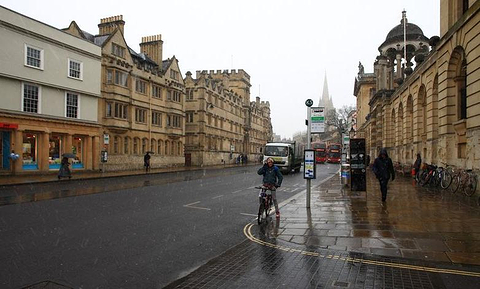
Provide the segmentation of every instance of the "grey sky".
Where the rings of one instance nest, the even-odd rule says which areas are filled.
[[[408,0],[400,1],[380,0],[364,1],[352,0],[336,1],[314,0],[253,0],[231,1],[223,0],[117,1],[68,1],[0,0],[1,5],[55,27],[64,29],[74,19],[83,30],[93,34],[98,33],[99,19],[122,14],[125,22],[125,38],[130,47],[137,51],[142,36],[161,34],[164,42],[164,59],[174,55],[179,59],[182,76],[188,71],[227,69],[245,69],[251,76],[251,101],[260,94],[261,99],[270,102],[274,132],[288,138],[294,133],[306,129],[304,122],[306,116],[305,99],[310,98],[317,104],[322,92],[325,73],[327,74],[329,91],[336,107],[355,103],[353,92],[354,79],[358,71],[358,61],[362,62],[366,72],[373,72],[373,63],[378,53],[378,47],[384,40],[389,31],[400,22],[402,9],[406,9],[408,21],[419,26],[427,37],[439,34],[439,0]]]

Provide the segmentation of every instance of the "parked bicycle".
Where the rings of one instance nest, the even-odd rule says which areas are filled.
[[[455,193],[455,192],[459,191],[464,193],[467,196],[472,196],[476,191],[478,179],[477,175],[471,170],[467,170],[459,169],[457,173],[454,176],[452,180],[451,187],[451,192]]]
[[[258,224],[260,224],[265,220],[267,220],[269,213],[269,211],[273,204],[272,195],[272,191],[276,190],[277,189],[273,186],[269,187],[265,186],[257,186],[256,189],[260,189],[261,191],[259,195],[260,201],[260,203],[258,213],[258,219],[257,217]]]

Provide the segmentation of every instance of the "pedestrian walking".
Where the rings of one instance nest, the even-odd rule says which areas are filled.
[[[58,179],[60,179],[63,177],[68,177],[70,180],[71,176],[71,171],[69,167],[70,164],[67,157],[63,157],[61,161],[61,163],[58,175]]]
[[[374,161],[372,169],[376,177],[379,181],[382,195],[382,202],[386,202],[387,193],[388,180],[391,178],[393,182],[395,178],[395,173],[392,161],[389,157],[385,148],[382,148],[378,157]]]
[[[150,170],[150,161],[151,157],[149,153],[151,152],[146,152],[146,154],[144,156],[144,166],[147,174]]]

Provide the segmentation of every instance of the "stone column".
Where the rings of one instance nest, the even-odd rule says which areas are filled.
[[[16,130],[13,134],[13,146],[15,153],[19,155],[20,157],[13,164],[13,173],[21,172],[23,169],[22,170],[23,159],[22,155],[23,141],[23,130]]]
[[[401,63],[402,55],[399,53],[397,53],[396,57],[397,73],[396,78],[399,79],[403,79]]]
[[[100,152],[100,140],[99,136],[94,136],[92,139],[92,170],[99,170]]]
[[[92,168],[93,152],[92,137],[90,136],[86,136],[85,139],[85,146],[84,151],[85,149],[84,156],[85,156],[84,163],[84,168],[87,170],[91,170]]]
[[[73,135],[71,134],[67,134],[65,137],[65,142],[64,153],[72,153],[72,143]]]
[[[41,132],[40,135],[38,142],[38,156],[37,154],[38,159],[38,163],[39,171],[43,172],[47,172],[49,169],[49,138],[50,134],[46,132]]]

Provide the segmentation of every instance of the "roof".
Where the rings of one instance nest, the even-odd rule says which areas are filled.
[[[386,40],[379,46],[382,47],[394,43],[404,42],[404,29],[403,18],[400,24],[396,26],[392,29],[390,31],[387,35]],[[406,41],[419,41],[423,42],[428,43],[429,39],[424,35],[420,27],[414,24],[407,21],[406,26]]]

